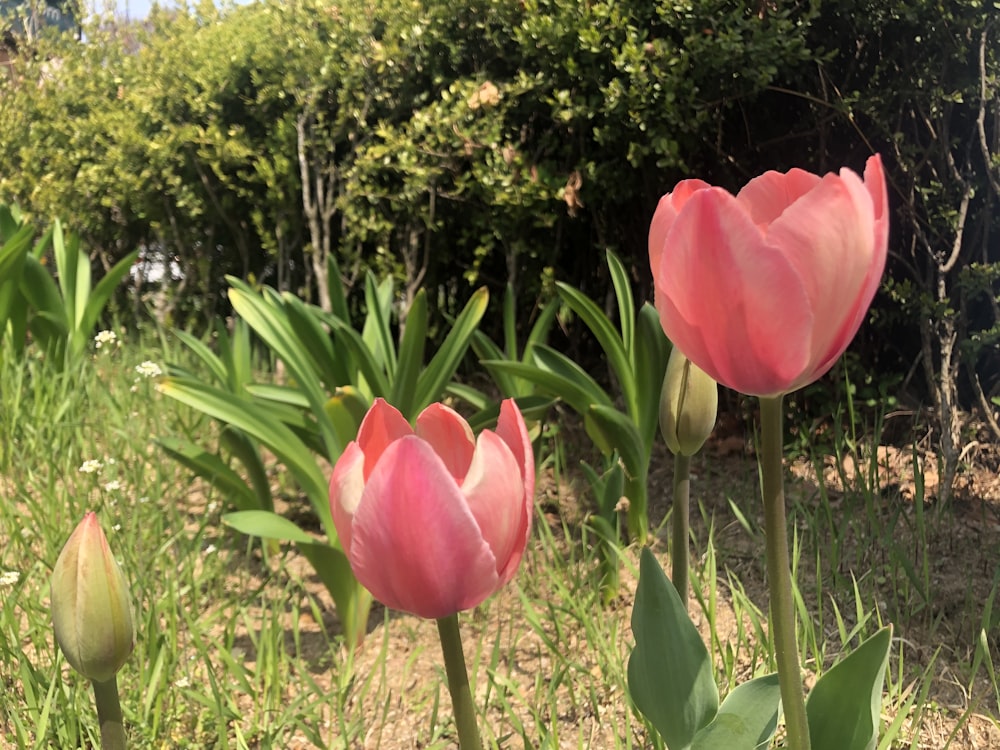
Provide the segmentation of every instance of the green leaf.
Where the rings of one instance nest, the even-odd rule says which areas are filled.
[[[366,319],[362,331],[362,338],[380,363],[390,382],[394,381],[397,363],[396,352],[390,329],[390,318],[393,293],[392,277],[385,278],[377,287],[373,273],[369,272],[366,276],[365,285],[365,297],[367,309]]]
[[[630,281],[627,273],[620,259],[609,249],[606,253],[607,262],[618,304],[621,338],[626,355],[630,360],[634,361],[634,351],[635,337],[634,333],[635,307]]]
[[[209,483],[225,496],[240,510],[248,510],[257,509],[261,507],[254,492],[245,481],[216,455],[197,444],[171,437],[155,438],[156,443],[171,457]]]
[[[605,405],[592,405],[584,415],[585,429],[600,451],[608,456],[616,451],[621,455],[622,461],[629,476],[633,478],[645,476],[647,468],[647,461],[636,425],[629,417],[616,409]]]
[[[347,645],[351,648],[361,643],[367,630],[367,623],[373,597],[355,578],[347,558],[341,549],[313,541],[309,543],[296,543],[297,548],[309,561],[334,600]]]
[[[719,705],[719,698],[710,657],[677,592],[648,548],[642,548],[640,564],[640,575],[631,622],[636,644],[628,661],[628,687],[635,704],[659,732],[670,750],[685,750],[690,747],[697,733],[715,718]]]
[[[806,704],[812,750],[875,750],[881,711],[882,690],[891,641],[891,627],[886,627],[864,642],[854,651],[821,676],[811,691]]]
[[[310,536],[290,520],[272,511],[260,510],[247,510],[223,514],[221,518],[224,523],[234,529],[249,536],[308,544],[314,544],[317,540]]]
[[[290,293],[284,291],[282,298],[288,322],[295,334],[304,351],[312,362],[319,379],[325,384],[327,391],[332,391],[337,387],[349,382],[349,375],[344,362],[339,360],[331,336],[324,328],[317,313],[318,309],[307,305]]]
[[[230,393],[197,381],[169,377],[159,382],[159,389],[166,395],[210,416],[224,423],[233,425],[268,447],[289,470],[296,479],[309,499],[330,539],[336,538],[329,507],[327,483],[309,447],[282,422],[259,409],[248,408],[247,402]]]
[[[714,720],[696,735],[691,750],[763,750],[769,747],[777,726],[780,710],[780,688],[777,673],[759,677],[737,686],[724,700]]]
[[[224,386],[229,385],[229,375],[226,367],[222,360],[202,341],[184,330],[177,329],[173,332],[207,367],[215,378],[219,385]]]
[[[243,466],[249,477],[249,482],[256,496],[256,508],[273,511],[273,498],[269,479],[257,445],[242,431],[231,425],[226,425],[220,433],[220,444],[228,450]]]
[[[423,367],[424,353],[427,336],[428,309],[426,292],[421,288],[415,296],[406,317],[404,329],[400,344],[396,371],[390,401],[408,420],[417,417],[416,404],[418,377]]]
[[[639,312],[636,327],[636,343],[633,357],[636,387],[636,409],[631,415],[636,422],[647,456],[649,455],[658,433],[659,409],[660,396],[670,350],[670,345],[662,329],[658,314],[653,306],[645,303]]]
[[[327,313],[324,318],[332,327],[339,340],[350,354],[361,375],[366,382],[372,397],[388,397],[390,392],[390,386],[383,369],[359,333],[348,322]]]
[[[562,282],[557,282],[556,286],[561,297],[581,318],[597,339],[610,365],[618,380],[626,403],[630,411],[636,402],[635,385],[631,362],[619,333],[596,303],[580,291]]]
[[[123,258],[111,268],[92,290],[86,299],[86,304],[81,315],[79,329],[84,337],[89,337],[107,303],[119,285],[128,274],[138,255],[138,251],[134,251]]]
[[[453,324],[451,330],[436,353],[418,379],[414,411],[418,413],[431,403],[439,398],[454,375],[469,346],[471,338],[487,308],[489,297],[488,289],[481,287],[472,296]]]

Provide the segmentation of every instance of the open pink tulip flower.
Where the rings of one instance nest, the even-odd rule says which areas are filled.
[[[775,396],[795,390],[818,379],[832,367],[857,332],[878,287],[886,261],[889,222],[886,185],[880,156],[868,159],[863,178],[848,169],[819,176],[796,168],[786,173],[768,172],[750,181],[737,195],[699,180],[685,180],[660,200],[649,231],[649,254],[655,289],[655,302],[666,336],[695,364],[720,383],[748,395]]]
[[[339,537],[357,579],[385,606],[436,620],[476,606],[509,582],[518,568],[529,537],[532,522],[535,475],[533,455],[524,420],[513,400],[503,401],[495,431],[484,430],[476,439],[465,419],[443,404],[431,404],[417,418],[413,428],[393,406],[377,398],[361,424],[356,441],[351,442],[335,465],[330,485],[331,509]]]

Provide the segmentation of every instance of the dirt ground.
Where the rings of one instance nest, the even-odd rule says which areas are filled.
[[[958,491],[946,508],[937,503],[937,460],[927,447],[917,449],[918,472],[914,473],[912,448],[877,447],[878,470],[870,507],[864,508],[851,489],[870,466],[866,458],[838,460],[832,456],[786,459],[786,496],[804,546],[797,578],[812,612],[817,594],[807,582],[874,574],[882,618],[894,626],[893,654],[904,653],[903,695],[915,689],[923,669],[933,660],[926,700],[920,701],[919,731],[913,731],[914,710],[902,722],[901,735],[909,748],[1000,749],[1000,709],[983,669],[974,677],[968,669],[980,638],[985,636],[996,663],[1000,615],[984,620],[983,614],[1000,576],[1000,451],[984,443],[969,451],[956,485]],[[366,645],[355,658],[357,674],[374,674],[386,683],[378,701],[348,701],[345,709],[360,714],[364,740],[343,746],[359,750],[450,747],[447,737],[430,738],[428,709],[440,700],[438,723],[446,720],[451,708],[443,691],[438,639],[435,624],[393,612],[387,629],[384,612],[376,605]],[[710,524],[717,554],[719,603],[714,630],[722,643],[735,639],[740,625],[734,617],[726,575],[736,575],[750,600],[766,613],[766,593],[760,537],[749,533],[732,509],[737,508],[752,528],[760,522],[756,460],[739,428],[719,431],[692,464],[692,508],[692,531],[699,542],[707,541]],[[529,696],[551,668],[541,636],[527,624],[520,599],[510,590],[499,593],[484,616],[478,612],[460,617],[470,642],[490,639],[503,651],[516,653],[515,666],[505,674],[522,696]],[[581,680],[589,691],[604,689],[604,695],[582,716],[568,692],[559,698],[566,747],[613,748],[615,731],[630,721],[623,694],[602,683],[596,659],[592,675]],[[548,472],[539,484],[539,500],[553,529],[578,523],[585,517],[587,500],[582,479],[570,477],[558,486]],[[869,517],[869,523],[845,524],[839,528],[839,562],[821,560],[818,571],[809,534],[816,535],[819,549],[829,549],[834,529],[809,524],[810,511],[820,508],[823,495],[834,512]],[[926,562],[929,600],[915,607],[915,593],[903,601],[892,594],[907,585],[900,570],[886,564],[885,543],[896,544],[896,557],[910,557],[914,570]],[[663,449],[656,450],[650,478],[652,527],[661,523],[669,506],[672,461]],[[618,620],[616,649],[625,659],[631,644],[629,625],[636,580],[625,570],[618,599],[601,616]],[[531,707],[512,699],[514,718],[493,708],[488,720],[498,735],[514,733],[518,720],[531,727]],[[563,631],[561,645],[586,661],[586,634]],[[323,622],[301,619],[299,632],[337,627],[331,605]],[[706,641],[710,638],[707,622],[693,596],[689,608]],[[661,528],[652,547],[666,569],[666,529]],[[748,662],[734,666],[738,681],[752,673],[755,665]],[[835,602],[849,621],[854,611],[853,600]],[[510,749],[525,746],[518,735],[502,744]],[[325,602],[326,594],[318,585],[308,584],[314,596]],[[924,530],[918,533],[917,502],[922,502]],[[829,641],[839,646],[836,631],[826,624]],[[692,547],[693,565],[699,566],[698,548]],[[542,565],[528,554],[525,565]],[[485,678],[476,682],[482,699]],[[322,689],[324,675],[312,675]],[[333,731],[330,747],[339,747]],[[292,747],[314,747],[306,741]],[[308,581],[308,565],[300,573]]]

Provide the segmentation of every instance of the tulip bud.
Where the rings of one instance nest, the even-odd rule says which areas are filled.
[[[698,452],[714,428],[717,416],[718,402],[718,388],[714,380],[685,357],[675,346],[668,361],[660,400],[660,428],[668,447],[673,454],[691,456]]]
[[[113,678],[131,653],[135,644],[135,633],[128,585],[120,568],[113,556],[95,514],[89,511],[70,537],[56,562],[51,579],[51,609],[56,640],[71,666],[82,675],[97,683],[103,683]]]

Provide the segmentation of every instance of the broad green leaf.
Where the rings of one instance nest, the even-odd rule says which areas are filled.
[[[280,298],[276,292],[265,290],[265,297],[256,294],[243,282],[233,277],[227,277],[231,286],[229,296],[235,310],[285,364],[297,385],[306,396],[319,426],[320,435],[327,447],[327,459],[336,459],[342,448],[330,423],[323,411],[326,396],[309,356],[301,345],[288,321],[288,317]]]
[[[806,706],[812,750],[874,750],[877,744],[877,734],[880,720],[882,691],[891,640],[891,627],[886,627],[864,642],[854,651],[821,676],[809,694]]]
[[[350,382],[349,374],[344,362],[339,360],[330,334],[324,329],[316,312],[296,297],[287,292],[282,295],[289,323],[303,348],[313,362],[317,374],[326,387],[326,391],[332,391],[338,386]]]
[[[219,385],[224,386],[229,385],[229,372],[221,359],[202,341],[184,330],[176,329],[174,333],[199,359],[212,373]]]
[[[715,718],[720,704],[711,659],[677,592],[648,548],[642,548],[640,563],[640,575],[631,622],[636,643],[628,662],[628,687],[634,703],[659,732],[670,750],[688,750],[697,734]]]
[[[298,543],[311,544],[317,541],[301,529],[292,521],[272,511],[260,510],[247,510],[223,514],[221,520],[227,525],[243,534],[264,538]]]
[[[324,406],[327,415],[333,425],[344,448],[356,438],[361,423],[369,408],[369,403],[362,393],[352,386],[346,385],[338,388]]]
[[[224,495],[240,510],[251,510],[260,508],[257,496],[244,480],[218,457],[201,446],[190,442],[170,437],[156,439],[155,442],[170,456],[197,475],[209,483]]]
[[[323,317],[332,327],[339,340],[349,352],[362,377],[367,385],[368,395],[372,397],[388,397],[390,393],[390,385],[382,368],[361,336],[348,322],[331,315],[327,314]],[[356,383],[364,388],[362,384]]]
[[[610,455],[616,451],[620,454],[629,477],[639,477],[645,475],[647,462],[643,446],[635,423],[626,415],[614,408],[604,405],[592,405],[584,414],[585,427],[588,434],[604,455]]]
[[[22,270],[21,291],[31,308],[38,314],[44,315],[61,330],[64,337],[68,334],[69,327],[65,317],[65,311],[58,287],[45,267],[34,256],[27,256]]]
[[[471,297],[469,301],[454,322],[451,329],[437,352],[420,375],[418,380],[414,411],[418,413],[431,403],[439,398],[454,375],[469,346],[471,338],[487,308],[489,297],[488,290],[482,286]]]
[[[722,703],[714,720],[697,734],[692,745],[692,750],[763,750],[769,747],[777,726],[780,710],[780,688],[777,673],[759,677],[737,686]]]
[[[556,286],[562,299],[577,313],[597,339],[621,387],[623,396],[630,412],[636,402],[634,376],[631,363],[619,333],[596,303],[580,291],[563,282],[557,282]]]
[[[249,384],[244,388],[247,392],[256,398],[296,407],[300,410],[308,410],[310,405],[308,398],[300,389],[292,386],[273,384]]]
[[[585,399],[578,399],[576,390],[572,394],[572,399],[565,393],[554,393],[568,402],[582,416],[590,405],[597,405],[612,406],[612,400],[594,378],[575,362],[563,354],[545,345],[537,345],[532,353],[534,363],[545,372],[549,372],[576,383],[580,392],[586,394]]]
[[[160,390],[166,395],[227,424],[235,426],[268,447],[286,466],[299,483],[312,505],[328,535],[333,539],[335,533],[329,508],[327,482],[317,464],[311,450],[282,422],[259,409],[248,408],[247,402],[232,394],[199,382],[168,377],[159,383]]]
[[[415,296],[406,317],[404,328],[400,343],[397,365],[390,401],[408,420],[417,417],[416,408],[417,387],[419,375],[423,367],[425,346],[427,338],[427,329],[428,313],[426,290],[420,289]]]
[[[373,274],[368,271],[365,282],[365,297],[367,309],[365,322],[362,329],[362,338],[386,375],[389,382],[394,380],[396,365],[396,350],[391,336],[390,323],[391,307],[394,293],[392,278],[388,277],[377,285]]]
[[[540,386],[542,390],[563,400],[579,413],[584,413],[594,399],[594,394],[579,383],[576,379],[541,368],[535,365],[521,362],[512,362],[505,360],[484,360],[479,363],[492,373],[497,372],[509,374],[513,376],[523,378]]]

